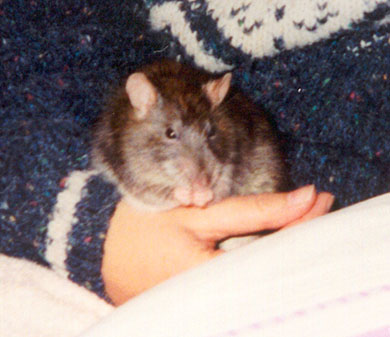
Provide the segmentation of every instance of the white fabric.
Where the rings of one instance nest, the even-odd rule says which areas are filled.
[[[58,276],[51,271],[24,260],[0,256],[0,336],[19,337],[71,336],[90,337],[154,336],[219,337],[231,336],[298,337],[306,336],[327,337],[390,337],[390,193],[289,229],[283,230],[217,258],[201,266],[176,277],[148,291],[115,310],[89,292]]]
[[[59,276],[52,271],[29,261],[0,255],[0,337],[66,337],[75,336],[113,310],[111,306],[90,292]]]
[[[128,302],[87,332],[82,337],[163,336],[209,337],[246,336],[293,337],[312,336],[321,337],[390,336],[390,193],[286,230],[281,231],[217,258],[210,262],[170,280]]]

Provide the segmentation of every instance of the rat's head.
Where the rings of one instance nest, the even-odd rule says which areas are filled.
[[[168,186],[172,197],[182,204],[193,204],[202,206],[213,200],[221,199],[230,193],[235,153],[234,128],[224,109],[223,102],[230,88],[231,74],[229,73],[219,78],[211,78],[178,65],[179,69],[154,69],[133,73],[127,80],[125,88],[132,107],[129,120],[131,125],[125,137],[128,144],[128,168],[135,179],[144,179],[146,183],[158,186]]]

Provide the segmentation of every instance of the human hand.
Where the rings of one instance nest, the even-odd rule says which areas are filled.
[[[221,240],[231,236],[250,234],[264,230],[272,230],[291,225],[322,215],[328,212],[333,202],[333,196],[327,192],[316,193],[314,186],[306,186],[295,191],[286,193],[268,193],[257,195],[233,197],[206,208],[177,208],[169,211],[158,213],[149,213],[136,210],[123,201],[119,203],[110,224],[105,243],[102,269],[102,273],[107,293],[114,303],[118,305],[147,289],[181,272],[206,261],[224,252],[216,248],[216,244]]]

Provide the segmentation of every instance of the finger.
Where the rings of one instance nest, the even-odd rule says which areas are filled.
[[[276,229],[288,224],[304,216],[313,206],[317,198],[317,194],[313,185],[309,185],[292,192],[284,193],[267,193],[256,195],[229,198],[219,203],[204,209],[197,209],[190,213],[181,210],[183,217],[187,218],[182,222],[190,229],[195,231],[204,237],[222,238],[227,236],[245,234],[256,232],[267,229]]]
[[[334,202],[334,196],[330,193],[326,192],[322,192],[320,193],[319,193],[315,202],[312,208],[305,214],[300,218],[294,221],[290,224],[287,226],[292,226],[302,222],[310,220],[314,218],[325,214],[328,213]]]
[[[294,225],[310,220],[314,218],[328,213],[333,204],[334,200],[334,196],[331,194],[326,192],[322,192],[318,194],[313,206],[305,215],[289,224],[285,227],[295,226]],[[213,256],[217,256],[225,252],[224,250],[220,249],[216,249]]]

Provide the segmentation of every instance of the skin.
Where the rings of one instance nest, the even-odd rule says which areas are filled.
[[[232,236],[248,234],[268,229],[272,230],[294,225],[327,213],[334,201],[334,197],[328,193],[316,193],[314,186],[308,185],[292,192],[278,193],[266,193],[257,195],[232,197],[206,208],[177,208],[166,212],[152,213],[137,211],[123,201],[118,204],[110,223],[104,247],[105,251],[102,266],[102,273],[107,293],[115,305],[119,305],[136,295],[181,272],[198,265],[224,253],[224,251],[216,249],[216,243],[222,239]]]

